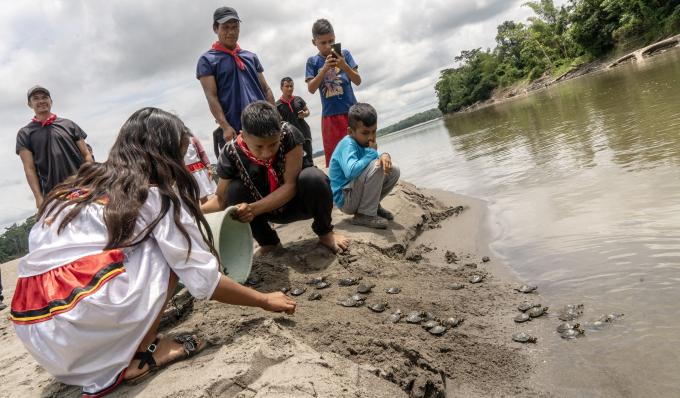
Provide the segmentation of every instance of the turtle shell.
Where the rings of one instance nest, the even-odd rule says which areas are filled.
[[[258,276],[255,275],[255,276],[248,277],[245,282],[245,284],[251,286],[255,286],[262,282],[262,278]]]
[[[400,310],[398,310],[393,313],[386,319],[385,323],[398,323],[402,317],[402,314]]]
[[[525,312],[535,307],[539,307],[542,305],[540,304],[535,304],[531,303],[526,302],[519,304],[518,309],[520,311]]]
[[[365,294],[370,293],[373,287],[375,287],[375,285],[370,285],[360,284],[357,288],[357,293],[360,293]]]
[[[422,313],[419,311],[412,311],[407,315],[406,319],[405,319],[407,323],[411,323],[413,324],[422,322],[423,318]]]
[[[426,322],[422,325],[425,329],[430,329],[436,326],[440,325],[439,322],[438,322],[434,320],[430,320]]]
[[[537,286],[535,285],[527,285],[525,284],[521,286],[513,289],[515,290],[522,293],[529,293],[533,292],[537,290]]]
[[[388,306],[387,303],[381,302],[383,303],[375,303],[368,306],[369,309],[375,312],[381,313],[381,312],[385,311]]]
[[[350,286],[355,285],[359,283],[358,281],[362,279],[361,277],[353,278],[355,277],[350,277],[348,278],[344,278],[339,280],[338,284],[341,286]]]
[[[484,256],[482,259],[483,260],[481,261],[485,263],[490,261],[490,258],[488,256]]]
[[[321,294],[317,292],[314,292],[309,295],[308,300],[312,301],[315,300],[319,300],[323,297],[322,296]]]
[[[481,275],[474,275],[469,278],[469,282],[473,284],[479,283],[483,281],[484,277]]]
[[[463,321],[463,319],[461,318],[450,317],[442,321],[443,326],[450,327],[452,328],[457,326],[461,324]]]
[[[571,328],[573,329],[567,329],[560,333],[560,336],[565,339],[573,339],[582,335],[584,331],[575,329]]]
[[[434,335],[439,336],[445,333],[447,329],[444,327],[440,325],[438,325],[428,330],[428,332]]]
[[[291,290],[290,289],[290,294],[294,296],[299,296],[305,293],[306,291],[306,289],[304,288],[295,288]]]
[[[358,293],[356,293],[349,297],[356,301],[361,301],[361,302],[365,301],[366,297]]]
[[[324,282],[326,281],[321,281],[313,285],[317,289],[324,289],[332,285],[330,284],[332,283]]]
[[[351,297],[346,298],[346,299],[338,301],[338,304],[344,307],[358,307],[362,305],[363,305],[363,301],[359,301],[355,300]]]
[[[537,338],[528,334],[524,332],[519,332],[512,335],[513,342],[514,341],[522,343],[535,343],[537,340]]]
[[[459,290],[464,288],[464,284],[460,283],[452,283],[448,285],[447,288],[453,290]]]
[[[326,278],[325,276],[318,276],[320,277],[315,277],[307,281],[306,284],[311,285],[316,285],[320,283],[325,282]]]
[[[526,314],[533,318],[539,317],[543,315],[547,312],[548,308],[549,307],[535,307],[526,312]]]
[[[517,323],[522,323],[531,320],[531,317],[526,313],[520,313],[512,320]]]
[[[581,326],[577,323],[563,322],[557,326],[556,331],[559,333],[561,333],[565,331],[571,329],[578,328]]]
[[[280,290],[281,292],[285,294],[289,292],[290,288],[286,287],[282,287]]]
[[[401,292],[401,289],[398,287],[390,287],[386,289],[385,288],[385,292],[389,294],[397,294]]]

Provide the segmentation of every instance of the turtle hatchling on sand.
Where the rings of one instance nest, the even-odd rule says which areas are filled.
[[[405,320],[407,323],[416,324],[422,322],[423,320],[422,312],[420,311],[411,311],[407,316]]]
[[[521,287],[514,288],[514,290],[523,293],[531,293],[537,290],[537,286],[535,285],[528,285],[524,284],[524,285],[519,286]]]
[[[463,319],[461,318],[450,317],[442,321],[442,325],[446,327],[451,327],[451,328],[455,327],[459,325],[463,322]]]
[[[364,296],[359,293],[355,293],[349,297],[357,301],[365,301],[366,297],[367,296]]]
[[[304,288],[295,288],[291,290],[290,289],[290,294],[294,296],[299,296],[305,293],[306,291],[306,289]]]
[[[313,285],[317,289],[324,289],[332,285],[331,284],[331,283],[323,281],[321,281]]]
[[[438,325],[434,327],[429,329],[428,332],[434,335],[439,336],[445,333],[447,329],[444,327],[440,325]]]
[[[364,284],[360,284],[357,288],[357,293],[366,294],[371,292],[373,287],[375,287],[375,284],[368,285]]]
[[[390,287],[385,289],[385,292],[389,294],[399,294],[401,291],[402,290],[398,287]]]
[[[567,329],[560,333],[560,336],[565,339],[573,339],[581,336],[586,332],[582,329],[577,329],[573,328],[571,329]]]
[[[245,284],[251,286],[255,286],[262,282],[262,278],[258,276],[254,275],[255,276],[251,276],[246,279]]]
[[[531,320],[531,317],[526,313],[520,313],[512,320],[517,323],[522,323]]]
[[[578,323],[564,322],[557,326],[556,330],[559,334],[569,329],[578,329],[580,328],[580,324]]]
[[[280,290],[281,292],[285,294],[289,292],[290,289],[287,287],[282,287]]]
[[[490,258],[488,256],[484,256],[483,258],[482,256],[482,262],[484,262],[485,263],[490,261]]]
[[[341,300],[337,302],[340,305],[344,307],[358,307],[363,305],[365,301],[360,301],[356,300],[351,297]]]
[[[583,304],[571,304],[565,306],[558,311],[558,318],[563,321],[571,321],[580,317],[583,313]]]
[[[473,275],[469,278],[469,282],[473,284],[479,283],[483,281],[484,277],[483,275]]]
[[[537,340],[537,338],[528,334],[524,332],[519,332],[512,335],[512,337],[513,341],[523,343],[535,343]]]
[[[400,309],[398,309],[393,313],[386,319],[385,323],[398,323],[403,315]]]
[[[455,290],[459,290],[464,288],[464,284],[455,282],[457,283],[452,283],[447,286],[448,289]]]
[[[319,277],[315,277],[307,281],[306,284],[311,285],[315,285],[326,281],[326,276],[317,276]]]
[[[518,309],[520,311],[525,312],[535,307],[541,307],[541,304],[535,304],[526,302],[519,304]]]
[[[317,292],[314,292],[309,295],[308,300],[312,301],[315,300],[319,300],[323,297],[322,296],[321,294]]]
[[[422,324],[423,328],[428,329],[430,329],[436,326],[438,326],[441,324],[435,320],[430,320]]]
[[[380,303],[376,303],[369,305],[368,304],[368,308],[373,311],[376,312],[380,313],[386,310],[388,307],[389,306],[387,302],[378,302]]]
[[[347,278],[339,279],[338,284],[341,286],[348,286],[357,285],[362,278],[362,277],[349,277]]]
[[[526,314],[528,314],[531,318],[535,318],[539,317],[543,315],[548,312],[548,307],[534,307],[527,311]]]

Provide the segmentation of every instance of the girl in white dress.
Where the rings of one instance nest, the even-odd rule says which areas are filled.
[[[190,137],[190,141],[186,153],[184,157],[184,161],[187,169],[192,175],[196,181],[200,191],[200,202],[203,203],[211,196],[215,194],[216,188],[216,184],[212,178],[211,165],[209,158],[198,138],[189,133]]]
[[[280,292],[264,294],[240,285],[218,272],[219,263],[208,225],[199,208],[199,188],[182,161],[189,142],[188,130],[176,116],[156,108],[143,108],[132,115],[123,125],[106,162],[86,164],[73,176],[53,189],[40,208],[37,221],[29,236],[29,252],[19,263],[19,277],[11,306],[11,317],[17,334],[30,354],[49,372],[62,382],[82,386],[84,397],[103,396],[125,380],[139,381],[155,369],[192,355],[201,350],[206,344],[194,335],[158,338],[157,331],[162,313],[179,279],[196,299],[208,298],[229,304],[257,306],[270,311],[295,312],[295,302]]]

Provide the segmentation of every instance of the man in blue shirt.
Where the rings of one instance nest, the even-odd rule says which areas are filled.
[[[264,70],[256,54],[240,48],[238,41],[241,21],[235,9],[228,7],[221,7],[214,11],[213,30],[219,39],[198,60],[196,75],[201,84],[211,112],[220,128],[213,133],[215,155],[219,158],[219,152],[224,144],[236,136],[241,129],[240,115],[243,110],[249,104],[258,100],[266,100],[273,104],[275,100],[271,89],[267,83],[263,73]]]
[[[376,134],[377,126],[377,112],[371,105],[363,103],[357,103],[350,108],[348,113],[349,133],[337,145],[330,161],[329,174],[334,203],[343,213],[355,215],[350,221],[352,224],[381,229],[387,228],[387,222],[395,217],[380,205],[380,201],[393,189],[399,179],[400,171],[392,162],[389,153],[379,154],[377,150]]]

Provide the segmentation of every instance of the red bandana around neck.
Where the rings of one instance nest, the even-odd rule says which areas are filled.
[[[243,61],[238,54],[241,50],[238,42],[233,50],[228,49],[222,45],[219,41],[216,41],[211,48],[217,51],[220,51],[231,55],[234,59],[238,68],[241,70],[245,70],[245,65]]]
[[[56,120],[57,116],[56,114],[52,113],[51,113],[49,117],[44,121],[42,121],[38,120],[35,116],[32,118],[32,121],[35,122],[40,123],[42,127],[43,127],[47,126],[51,124]]]
[[[283,97],[285,96],[281,96],[280,99],[283,103],[287,104],[292,113],[295,115],[295,112],[292,106],[292,103],[295,98],[295,96],[292,96],[290,100],[288,101]]]
[[[274,169],[273,164],[276,159],[276,154],[268,160],[264,161],[259,159],[255,157],[249,149],[247,145],[243,140],[241,134],[239,134],[236,139],[236,144],[240,147],[242,151],[250,161],[258,165],[267,167],[267,172],[269,183],[270,193],[276,190],[279,186],[278,178]]]

